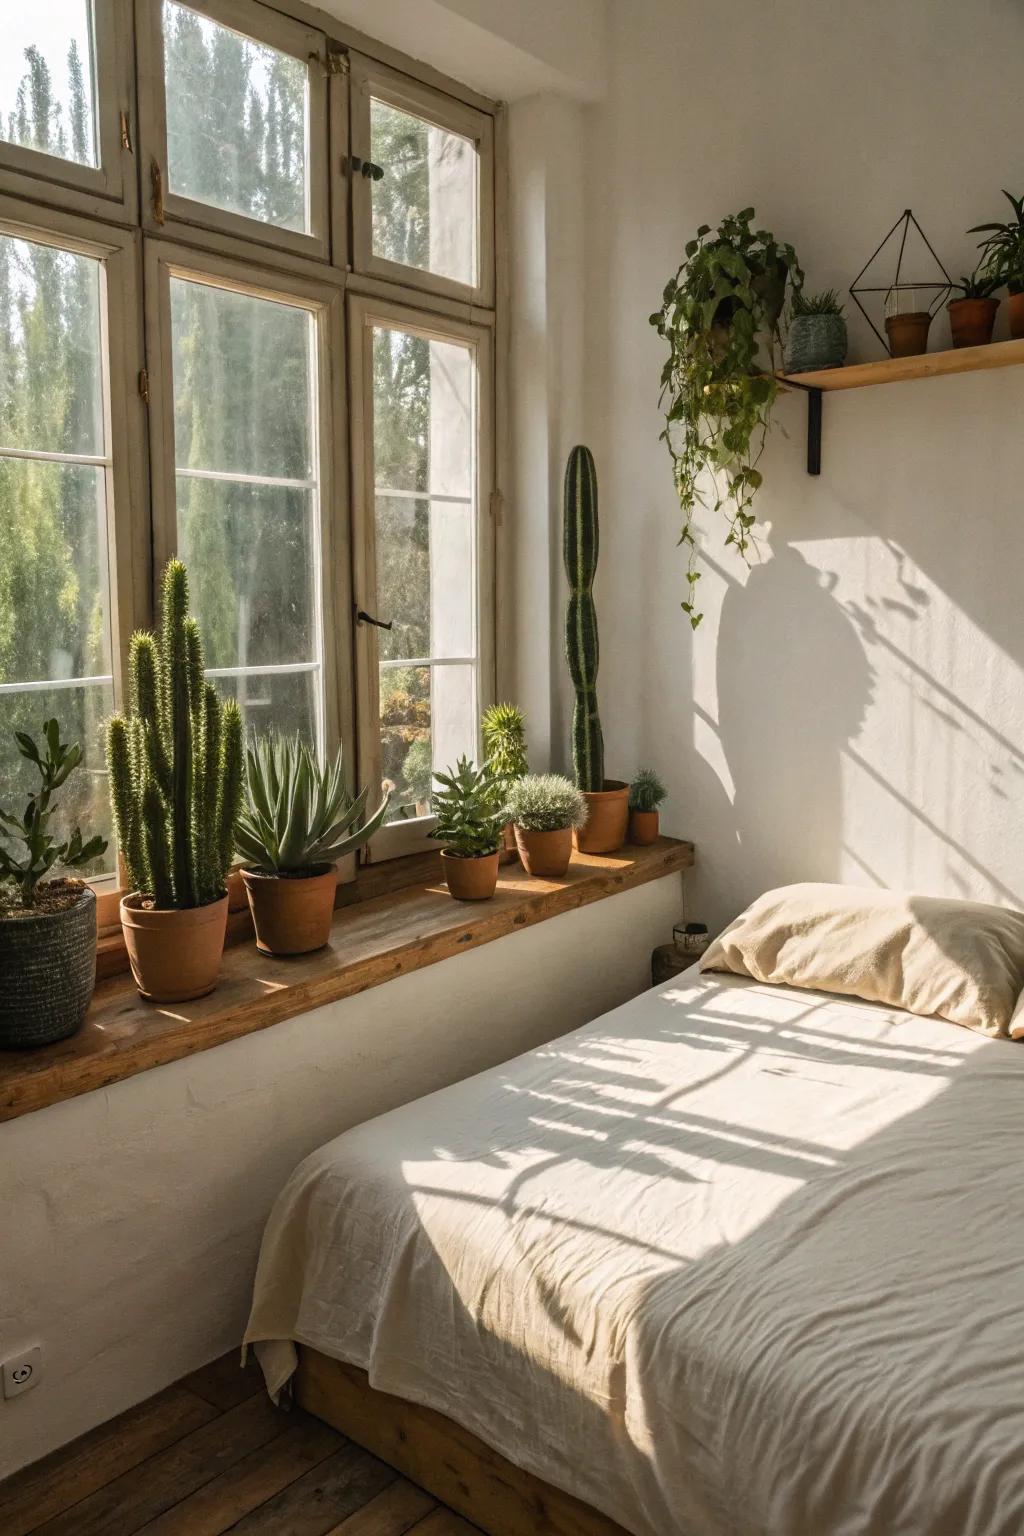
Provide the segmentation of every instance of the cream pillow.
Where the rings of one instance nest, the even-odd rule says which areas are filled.
[[[701,960],[701,969],[734,972],[762,982],[823,990],[898,1007],[916,1014],[940,1017],[993,1036],[1024,1036],[1024,1010],[1014,1013],[1024,985],[1024,913],[987,904],[831,884],[803,882],[764,893],[713,942]]]

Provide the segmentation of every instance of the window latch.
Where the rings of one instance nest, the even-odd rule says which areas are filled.
[[[364,622],[379,628],[390,631],[393,627],[393,621],[384,621],[372,616],[361,609],[358,609],[356,615],[357,622],[362,623]]]
[[[349,165],[353,174],[360,173],[367,179],[379,180],[383,179],[385,172],[383,167],[369,160],[363,160],[357,156],[349,156]]]

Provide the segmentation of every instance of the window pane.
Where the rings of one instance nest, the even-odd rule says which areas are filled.
[[[171,279],[172,344],[174,356],[176,465],[305,481],[312,478],[310,403],[311,319],[308,313],[295,307],[181,279]]]
[[[185,197],[290,230],[309,232],[308,146],[309,134],[308,72],[304,62],[223,26],[171,0],[163,0],[169,189]]]
[[[383,178],[371,182],[373,252],[382,258],[472,286],[478,283],[479,169],[477,148],[472,141],[399,109],[380,99],[370,100],[371,160],[383,168]]]
[[[98,166],[92,0],[34,0],[30,5],[16,3],[3,4],[2,46],[0,50],[0,139],[88,166]]]
[[[216,679],[223,692],[239,699],[252,728],[301,729],[312,741],[321,738],[321,683],[319,497],[312,445],[315,439],[315,330],[312,315],[298,307],[172,277],[171,294],[178,550],[189,568],[193,607],[202,630],[208,669],[244,674]]]
[[[100,265],[96,260],[38,243],[0,235],[0,447],[99,456],[103,454],[102,378],[100,330]]]
[[[393,623],[392,630],[378,630],[379,698],[383,776],[396,786],[388,820],[397,821],[428,813],[432,771],[452,764],[459,755],[477,753],[477,734],[476,363],[474,349],[466,343],[425,338],[388,326],[376,326],[373,335],[376,605],[380,617]],[[465,665],[450,665],[452,658],[465,658]],[[415,660],[435,665],[402,665]]]
[[[82,742],[86,758],[60,798],[53,827],[61,836],[80,821],[84,835],[100,834],[110,839],[110,818],[103,779],[102,722],[113,708],[108,591],[106,467],[33,458],[33,451],[104,456],[101,367],[99,262],[0,234],[0,804],[11,808],[39,780],[35,770],[19,756],[11,732],[18,728],[38,737],[46,718],[57,717],[65,740]],[[113,848],[102,863],[113,868]]]

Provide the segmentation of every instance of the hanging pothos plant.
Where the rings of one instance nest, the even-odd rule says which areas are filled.
[[[671,349],[662,372],[662,403],[667,424],[662,434],[671,454],[683,521],[679,542],[688,548],[687,595],[682,606],[695,630],[702,617],[694,599],[699,577],[693,519],[697,505],[724,512],[729,527],[725,541],[747,559],[755,519],[750,507],[763,479],[758,467],[779,386],[774,376],[774,350],[788,287],[798,293],[804,280],[793,246],[778,242],[771,233],[750,227],[756,211],[749,207],[724,219],[715,233],[703,225],[685,248],[685,260],[664,290],[662,308],[649,318]],[[762,362],[765,347],[770,357],[767,370]]]

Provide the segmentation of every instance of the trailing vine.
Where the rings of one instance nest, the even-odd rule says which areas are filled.
[[[779,387],[772,368],[761,367],[762,346],[767,345],[772,361],[788,287],[799,293],[804,277],[792,245],[778,242],[770,232],[750,227],[756,211],[751,207],[724,219],[714,234],[705,224],[687,244],[683,263],[665,288],[661,307],[649,320],[670,347],[661,378],[665,427],[661,435],[671,453],[676,488],[683,516],[679,544],[687,547],[687,596],[681,605],[695,630],[703,617],[694,599],[700,575],[693,519],[697,506],[724,513],[729,530],[725,539],[747,561],[755,520],[751,507],[763,478],[758,468]]]

